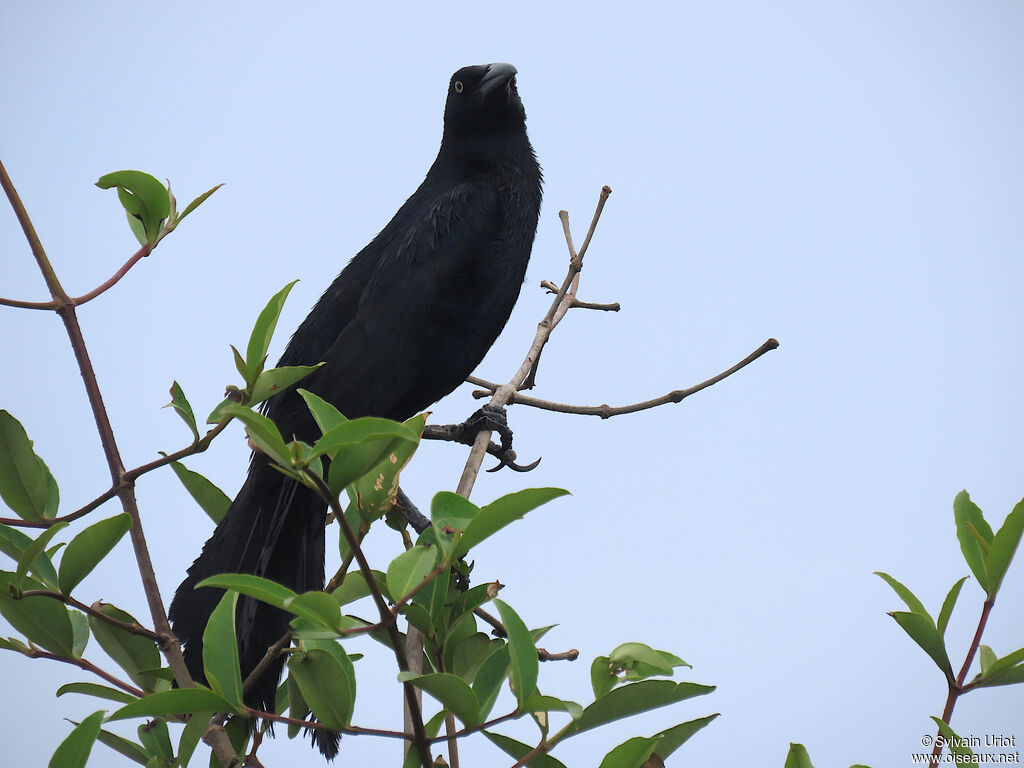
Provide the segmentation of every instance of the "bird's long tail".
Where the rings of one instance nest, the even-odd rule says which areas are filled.
[[[223,590],[208,588],[195,589],[196,584],[211,576],[224,573],[249,573],[278,582],[297,592],[324,589],[325,506],[315,493],[274,469],[265,455],[255,454],[245,483],[174,595],[169,614],[175,634],[184,645],[183,654],[190,673],[194,680],[206,683],[203,665],[203,632],[212,613],[223,595]],[[243,681],[287,630],[291,615],[266,604],[243,596],[237,602],[236,625],[241,673]],[[276,691],[284,659],[279,655],[245,696],[247,706],[270,712],[274,712]],[[314,742],[329,759],[337,753],[339,735],[315,730]]]

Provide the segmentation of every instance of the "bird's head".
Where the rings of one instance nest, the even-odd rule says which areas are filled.
[[[525,125],[525,111],[516,87],[516,68],[507,62],[464,67],[455,72],[450,81],[444,116],[444,137],[453,139],[498,136],[522,132]]]

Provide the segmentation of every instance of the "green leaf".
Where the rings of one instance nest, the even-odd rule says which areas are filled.
[[[345,626],[341,623],[341,616],[339,604],[333,596],[321,591],[310,591],[286,600],[283,605],[284,609],[326,628],[336,634],[341,634]]]
[[[945,646],[936,626],[930,619],[917,613],[901,612],[890,612],[889,614],[904,630],[932,659],[948,679],[952,679],[952,672]]]
[[[292,719],[301,720],[305,720],[310,712],[310,708],[303,697],[296,678],[293,674],[289,674],[287,678],[289,709],[289,714]],[[288,728],[288,737],[291,739],[298,735],[300,731],[300,727],[289,723]]]
[[[19,530],[0,524],[0,551],[19,562],[25,549],[32,544],[33,540],[28,536]],[[35,562],[31,564],[30,569],[43,583],[53,588],[57,587],[57,573],[49,557],[41,553]]]
[[[568,713],[574,720],[582,715],[583,709],[578,703],[567,700],[563,700],[556,697],[541,694],[535,691],[523,705],[523,710],[532,713],[544,713],[555,711]]]
[[[66,608],[60,601],[42,596],[24,597],[16,600],[11,594],[10,587],[15,578],[15,574],[0,571],[0,613],[10,624],[30,641],[46,650],[63,657],[72,657],[74,652],[74,639],[73,628]],[[31,589],[43,588],[43,585],[26,578],[26,586]]]
[[[424,725],[425,732],[428,738],[434,738],[437,734],[441,726],[445,721],[447,715],[447,711],[442,709]],[[418,750],[414,748],[409,748],[406,753],[402,768],[421,768],[421,764]]]
[[[342,654],[335,653],[324,647],[314,647],[303,653],[292,653],[288,661],[289,672],[295,679],[304,698],[319,721],[332,728],[342,728],[348,725],[352,715],[352,706],[355,696],[355,679],[351,669],[351,661],[347,665],[339,658],[345,654],[338,645],[333,644]]]
[[[520,708],[536,690],[539,663],[535,644],[526,625],[513,609],[501,600],[495,599],[494,603],[498,610],[507,633],[510,656],[510,679]]]
[[[533,751],[534,747],[518,741],[503,734],[489,731],[483,731],[484,736],[503,751],[515,759],[520,760],[528,754]],[[529,760],[526,764],[529,768],[565,768],[564,764],[549,754],[542,752]]]
[[[184,393],[177,381],[173,381],[170,389],[171,401],[163,407],[172,407],[189,428],[193,435],[194,441],[198,441],[200,437],[195,417],[193,410]]]
[[[336,426],[349,421],[335,407],[315,394],[299,387],[296,391],[302,397],[322,434],[325,434]]]
[[[105,730],[100,730],[97,740],[132,761],[145,766],[149,761],[149,756],[141,746],[129,740]]]
[[[373,417],[363,417],[338,424],[325,433],[314,445],[313,455],[327,455],[334,459],[338,458],[335,454],[342,449],[351,447],[372,441],[387,443],[396,439],[415,443],[419,438],[408,426],[390,420]],[[380,454],[370,467],[383,458],[385,454]]]
[[[170,466],[184,487],[201,508],[215,523],[219,523],[223,518],[231,504],[231,498],[204,476],[189,469],[179,462],[172,462]]]
[[[286,600],[296,597],[296,593],[289,588],[268,579],[249,574],[219,574],[203,580],[196,585],[196,589],[209,587],[233,590],[283,610]]]
[[[482,664],[499,648],[505,647],[501,640],[491,638],[481,632],[475,632],[453,642],[450,637],[445,644],[448,655],[445,668],[469,682],[473,681]]]
[[[1024,533],[1024,499],[1016,505],[992,540],[990,548],[986,558],[986,567],[989,577],[988,596],[992,597],[997,593],[1006,572]]]
[[[599,699],[613,689],[620,680],[616,673],[616,668],[608,656],[598,656],[593,661],[590,669],[592,688],[594,693],[595,699]]]
[[[962,587],[968,577],[965,576],[956,582],[949,591],[942,605],[937,621],[937,627],[940,637],[944,637],[944,634]]]
[[[151,671],[160,668],[160,653],[154,641],[140,635],[130,633],[94,616],[89,615],[89,624],[95,638],[104,651],[119,665],[140,688],[147,691],[154,690],[163,683],[159,675]],[[134,617],[110,604],[96,603],[91,607],[116,620],[127,623],[139,623]]]
[[[640,682],[627,684],[616,688],[584,709],[582,716],[567,726],[566,736],[574,735],[622,718],[682,701],[696,696],[705,695],[714,691],[715,687],[686,682],[678,683],[668,680],[647,680]]]
[[[104,711],[99,711],[90,715],[77,725],[58,747],[54,753],[49,763],[49,768],[83,768],[86,764],[93,745],[97,738],[104,715]]]
[[[930,615],[921,602],[910,590],[898,581],[886,573],[878,571],[874,573],[888,583],[902,600],[903,600],[913,613],[926,617],[932,623]]]
[[[997,660],[993,660],[988,666],[987,673],[982,676],[986,677],[992,677],[1011,668],[1012,668],[1024,661],[1024,648],[1022,648]]]
[[[974,752],[966,745],[966,741],[960,737],[951,729],[949,725],[939,718],[932,716],[931,719],[936,723],[952,754],[957,756],[974,758]],[[972,760],[967,762],[977,762]]]
[[[233,405],[221,409],[223,414],[235,417],[245,425],[246,432],[258,449],[279,465],[285,468],[292,468],[292,462],[290,453],[276,426],[271,420],[262,415],[242,406]]]
[[[217,694],[205,688],[197,686],[183,689],[174,689],[151,694],[142,699],[136,700],[113,713],[108,720],[118,720],[143,717],[161,716],[194,712],[210,712],[235,713],[236,711],[232,704]]]
[[[72,650],[74,658],[81,658],[88,643],[90,636],[90,629],[88,623],[88,618],[86,614],[70,610],[68,614],[72,624],[73,643]]]
[[[235,627],[235,612],[239,593],[232,591],[226,591],[211,615],[203,635],[202,657],[205,676],[212,690],[235,706],[242,707],[242,682],[239,664],[239,658]]]
[[[608,752],[598,768],[642,768],[657,746],[657,738],[633,737],[624,742]]]
[[[117,188],[119,198],[129,217],[129,221],[136,220],[141,224],[145,238],[139,238],[143,244],[155,242],[164,221],[170,213],[170,197],[167,189],[155,178],[143,172],[132,170],[126,170],[105,174],[95,184],[102,189]]]
[[[331,593],[339,606],[343,606],[369,595],[370,589],[362,572],[354,571],[346,575],[343,583]],[[372,571],[376,585],[380,588],[386,583],[386,575],[379,571]]]
[[[225,185],[220,183],[200,195],[190,202],[178,217],[175,222],[175,226],[179,223],[192,212],[215,192]]]
[[[451,673],[435,673],[419,675],[409,672],[402,672],[397,676],[400,682],[407,682],[430,694],[457,717],[468,727],[474,727],[481,722],[478,702],[473,692],[463,679]]]
[[[389,591],[395,600],[399,601],[420,584],[433,569],[437,566],[438,549],[419,546],[415,546],[394,559],[389,565],[386,580]]]
[[[0,410],[0,498],[22,519],[36,522],[45,518],[48,495],[47,474],[41,462],[32,449],[32,444],[21,424],[6,410]]]
[[[642,643],[632,642],[620,645],[610,653],[610,661],[617,667],[628,670],[639,664],[651,669],[653,674],[669,676],[673,675],[673,665],[654,649]]]
[[[248,374],[245,378],[248,385],[255,381],[261,371],[281,312],[286,299],[297,280],[288,284],[271,298],[258,317],[248,342],[245,361]]]
[[[514,521],[523,517],[526,513],[555,498],[568,494],[566,490],[554,488],[525,489],[524,490],[504,496],[483,507],[466,528],[455,550],[454,557],[462,557],[473,547]]]
[[[981,671],[981,676],[984,677],[988,675],[990,667],[997,661],[997,657],[993,650],[987,645],[981,644],[979,647],[979,660]]]
[[[658,740],[656,752],[663,760],[667,758],[692,736],[718,717],[717,713],[705,717],[685,722],[654,735]]]
[[[510,663],[509,649],[507,645],[502,645],[484,660],[476,674],[472,688],[480,706],[480,719],[486,719],[495,703],[503,682],[509,671]]]
[[[792,742],[783,768],[814,768],[810,760],[807,750],[802,744]]]
[[[171,744],[166,719],[156,718],[141,725],[137,728],[137,733],[141,742],[148,754],[155,756],[163,761],[169,761],[174,759],[173,748]]]
[[[413,441],[402,439],[392,440],[381,461],[349,485],[350,495],[354,494],[354,498],[363,519],[370,522],[378,519],[390,511],[396,500],[399,484],[399,476],[416,451],[425,425],[426,414],[421,414],[403,422],[417,439]]]
[[[56,694],[59,697],[67,693],[79,693],[117,702],[122,704],[131,702],[136,700],[136,697],[118,689],[92,683],[76,682],[63,685],[57,689]]]
[[[462,496],[452,492],[440,491],[433,497],[431,504],[431,517],[434,533],[444,562],[450,564],[454,559],[455,550],[467,527],[480,511],[478,507]]]
[[[308,376],[323,365],[322,362],[312,366],[288,366],[271,369],[260,374],[253,385],[249,402],[250,406],[260,403],[277,394],[287,389]]]
[[[65,523],[58,523],[45,530],[26,547],[19,560],[15,577],[13,583],[16,589],[21,590],[28,571],[40,557],[46,557],[44,552],[51,539],[69,524]]]
[[[993,539],[991,528],[985,520],[980,509],[973,503],[966,491],[961,491],[955,498],[953,505],[958,539],[965,559],[979,584],[986,593],[990,594],[990,579],[986,565],[986,554]]]
[[[179,742],[178,751],[178,758],[182,768],[187,768],[192,756],[202,737],[208,727],[212,712],[193,712],[189,720],[183,728]]]
[[[60,591],[68,595],[95,567],[114,547],[131,527],[132,523],[130,515],[122,513],[89,526],[70,541],[61,559],[58,580]]]

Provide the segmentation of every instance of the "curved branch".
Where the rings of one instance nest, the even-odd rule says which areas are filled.
[[[534,398],[517,392],[511,396],[510,404],[517,404],[560,413],[597,416],[605,420],[614,416],[633,413],[672,403],[676,403],[719,382],[750,364],[766,353],[779,347],[779,342],[771,337],[756,350],[735,365],[711,378],[689,388],[673,391],[662,396],[641,402],[622,406],[611,406],[604,404],[597,406],[582,406],[566,404]],[[490,392],[474,393],[474,397],[487,397],[489,393],[497,391],[500,386],[488,381],[472,376],[465,379],[470,383],[483,387]]]
[[[97,297],[117,284],[137,262],[151,253],[159,240],[151,244],[145,244],[134,254],[128,260],[114,275],[98,287],[87,293],[81,296],[73,298],[72,301],[77,307]]]

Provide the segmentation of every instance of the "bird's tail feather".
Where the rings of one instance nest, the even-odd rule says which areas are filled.
[[[175,594],[169,612],[175,634],[184,645],[183,654],[192,678],[206,683],[202,659],[203,635],[208,621],[224,591],[210,588],[195,589],[196,584],[211,576],[224,573],[248,573],[276,581],[299,593],[324,587],[325,506],[314,492],[275,470],[263,454],[254,455],[246,481]],[[237,606],[236,621],[240,666],[243,679],[253,670],[269,649],[286,632],[292,615],[242,595]],[[284,658],[278,656],[244,697],[248,706],[272,713]],[[339,734],[317,732],[313,741],[328,758],[337,753]]]

